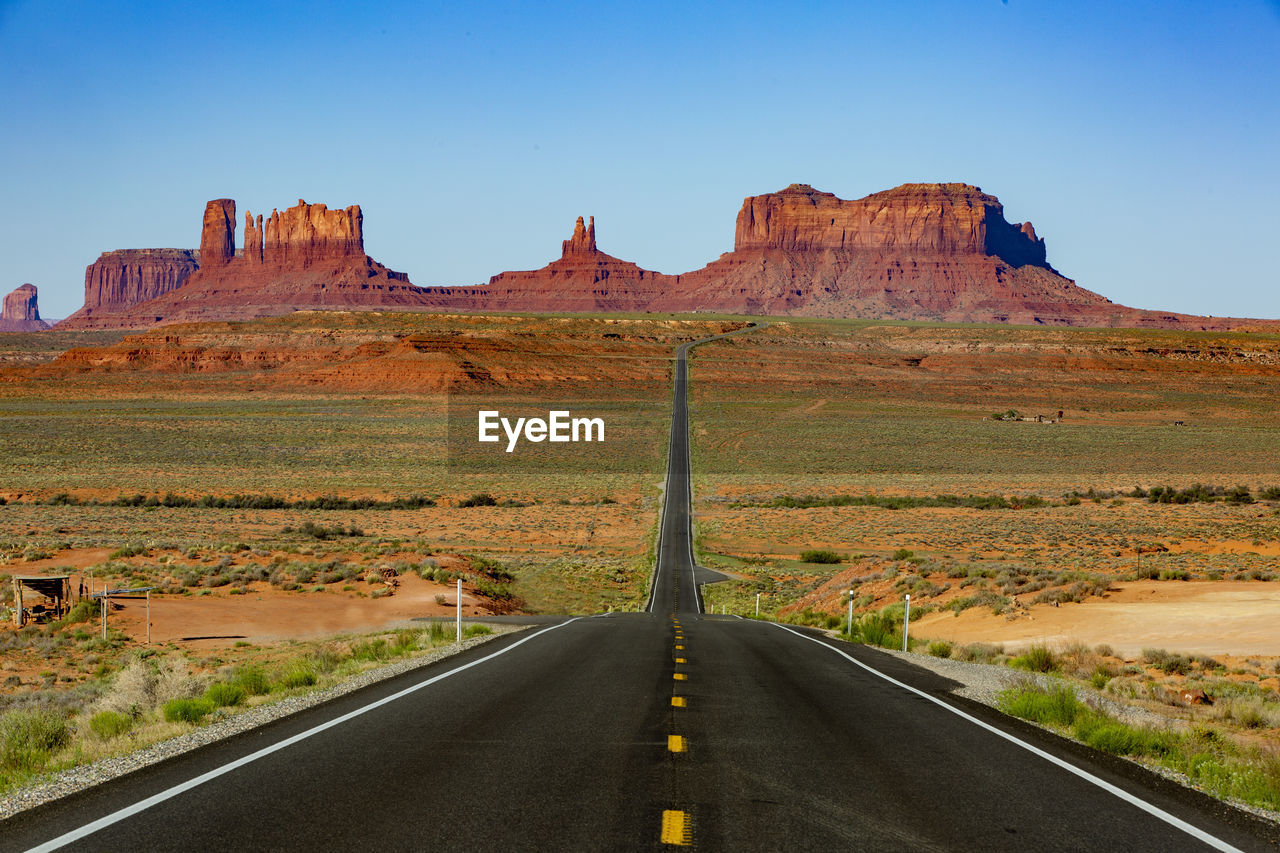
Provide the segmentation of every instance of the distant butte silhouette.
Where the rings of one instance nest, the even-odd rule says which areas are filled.
[[[0,316],[0,331],[10,332],[42,331],[51,327],[39,317],[36,285],[25,283],[4,296]]]
[[[1048,264],[1046,245],[1030,222],[1009,223],[997,197],[963,183],[912,183],[850,201],[795,183],[780,191],[746,198],[737,216],[734,249],[699,270],[673,275],[651,271],[598,250],[595,220],[579,218],[558,259],[537,270],[504,272],[477,286],[420,287],[364,254],[362,209],[355,205],[339,210],[304,202],[268,217],[245,214],[242,251],[235,250],[236,203],[230,199],[211,200],[205,209],[199,250],[137,249],[105,252],[86,270],[84,307],[58,325],[62,328],[141,328],[178,322],[242,320],[316,308],[415,310],[558,312],[706,312],[1039,325],[1225,330],[1280,322],[1195,316],[1124,307],[1075,284]]]

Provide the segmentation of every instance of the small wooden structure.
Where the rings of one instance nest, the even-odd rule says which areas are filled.
[[[105,588],[100,592],[91,593],[89,597],[101,601],[102,639],[106,640],[108,636],[108,617],[111,599],[122,599],[145,600],[146,604],[145,624],[146,634],[146,643],[150,645],[151,629],[150,604],[150,592],[157,587],[126,588],[109,589]]]
[[[72,603],[72,589],[70,575],[40,575],[36,576],[13,576],[12,581],[15,601],[14,620],[17,627],[22,627],[27,621],[44,622],[63,618],[68,614]],[[42,598],[28,605],[33,593]]]

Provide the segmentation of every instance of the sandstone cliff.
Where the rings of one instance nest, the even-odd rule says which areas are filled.
[[[207,202],[204,215],[201,236],[200,252],[202,266],[208,270],[214,270],[231,262],[235,256],[235,242],[236,202],[230,199],[218,199]]]
[[[25,283],[6,295],[3,300],[3,305],[0,311],[0,331],[15,332],[41,331],[50,328],[48,323],[44,322],[39,315],[37,300],[37,288],[33,284]]]
[[[1005,220],[1000,200],[970,185],[950,183],[946,184],[908,184],[856,200],[843,200],[803,184],[794,184],[777,193],[747,198],[738,214],[734,252],[765,249],[777,249],[808,252],[819,250],[860,250],[908,252],[918,254],[982,254],[996,256],[1016,267],[1028,264],[1046,266],[1044,240],[1038,240],[1030,223],[1012,225]]]
[[[60,328],[91,328],[104,321],[100,319],[105,315],[127,314],[131,307],[180,287],[200,267],[199,252],[185,249],[158,248],[107,251],[85,269],[84,306],[59,324]]]
[[[268,219],[245,211],[244,252],[237,255],[235,236],[236,201],[229,199],[216,199],[206,205],[201,230],[199,264],[174,287],[167,287],[118,311],[80,311],[67,321],[72,328],[144,328],[152,325],[203,320],[241,320],[318,307],[412,307],[420,302],[419,289],[408,283],[407,275],[390,270],[363,253],[363,214],[357,205],[339,211],[300,200],[297,205],[282,211],[274,210]]]

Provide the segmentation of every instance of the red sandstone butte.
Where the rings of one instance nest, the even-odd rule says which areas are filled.
[[[471,287],[435,287],[423,289],[425,305],[453,310],[492,310],[595,313],[600,312],[644,312],[662,297],[663,289],[673,277],[653,272],[599,251],[596,244],[594,216],[586,226],[579,216],[570,239],[562,241],[562,256],[539,270],[506,272],[492,277],[487,285]]]
[[[300,199],[296,206],[264,216],[245,211],[244,253],[236,253],[234,228],[236,209],[234,200],[220,199],[208,202],[202,223],[199,265],[177,288],[163,290],[152,298],[132,304],[125,311],[74,316],[73,328],[139,328],[178,322],[242,320],[287,313],[299,309],[395,307],[410,310],[420,305],[422,289],[411,286],[405,274],[390,270],[365,254],[363,243],[363,216],[359,206],[330,210],[323,204],[309,204]]]
[[[238,320],[315,308],[553,312],[714,312],[959,322],[1223,330],[1252,326],[1272,328],[1277,322],[1201,317],[1118,306],[1063,276],[1048,263],[1046,245],[1030,222],[1009,223],[999,199],[974,186],[958,183],[914,183],[849,201],[802,184],[745,199],[736,221],[733,250],[700,269],[676,275],[658,273],[599,251],[594,221],[579,218],[558,259],[537,270],[503,272],[480,286],[419,288],[364,254],[362,213],[358,205],[339,210],[305,202],[267,217],[245,213],[243,253],[235,254],[235,202],[227,198],[208,202],[203,220],[199,269],[172,286],[108,312],[92,302],[125,293],[114,307],[147,289],[139,285],[97,285],[94,296],[86,275],[86,308],[65,322],[70,326],[139,328],[182,321]]]
[[[801,183],[745,200],[737,218],[734,249],[701,269],[678,275],[656,273],[597,251],[593,226],[589,246],[577,234],[565,243],[561,259],[537,271],[502,273],[479,287],[427,288],[429,305],[450,310],[717,312],[763,315],[789,315],[1038,325],[1231,329],[1260,322],[1129,309],[1077,285],[1048,265],[1045,242],[1030,223],[1008,223],[999,199],[967,184],[907,184],[857,200],[844,200]]]
[[[40,319],[38,308],[36,285],[25,283],[4,296],[2,310],[0,310],[0,332],[19,332],[42,331],[50,328],[49,324]]]
[[[106,252],[86,268],[84,306],[57,325],[63,329],[89,328],[112,324],[112,317],[122,314],[126,323],[133,321],[128,312],[134,306],[180,287],[199,267],[199,252],[185,249],[157,248],[118,250]]]

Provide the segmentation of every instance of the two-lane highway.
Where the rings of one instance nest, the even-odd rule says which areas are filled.
[[[948,695],[947,681],[890,656],[769,623],[701,614],[690,527],[686,344],[676,358],[669,468],[656,569],[647,613],[582,618],[524,631],[287,719],[17,816],[0,825],[0,848],[103,850],[621,850],[689,848],[707,850],[1116,850],[1275,849],[1275,827],[1108,757],[1103,757]]]

